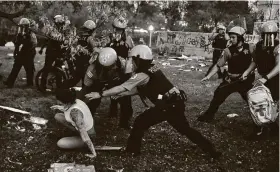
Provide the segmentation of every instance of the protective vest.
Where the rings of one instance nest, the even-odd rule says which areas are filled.
[[[213,48],[225,49],[227,44],[227,39],[226,41],[225,36],[223,36],[217,35],[214,39],[214,43],[212,45]]]
[[[85,126],[84,126],[87,132],[89,130],[93,127],[93,122],[94,124],[93,118],[91,112],[86,104],[82,101],[78,99],[76,99],[76,103],[70,107],[67,111],[64,112],[66,121],[70,122],[73,126],[77,129],[75,124],[73,120],[71,118],[70,114],[71,110],[75,108],[75,109],[79,109],[82,112]]]
[[[37,43],[33,41],[31,37],[35,35],[31,35],[34,33],[27,33],[29,34],[22,35],[18,35],[17,37],[16,44],[18,45],[22,44],[21,52],[19,53],[24,54],[32,54],[36,53],[36,52],[35,48]]]
[[[116,41],[113,41],[110,45],[110,47],[114,49],[116,51],[117,55],[122,57],[126,59],[127,57],[128,59],[128,55],[129,47],[125,41],[121,40],[120,42]]]
[[[243,74],[248,68],[252,61],[252,57],[249,50],[249,44],[245,43],[243,45],[243,49],[240,53],[238,50],[235,46],[228,47],[231,54],[231,58],[228,59],[228,72],[232,74]]]
[[[256,53],[255,62],[257,66],[258,71],[260,75],[267,75],[276,65],[276,59],[274,56],[274,50],[277,45],[279,45],[279,41],[276,41],[275,39],[275,46],[273,47],[263,47],[263,41],[258,42],[256,45]],[[278,77],[280,76],[278,75],[277,75]]]
[[[155,104],[156,104],[157,101],[159,96],[161,95],[162,96],[175,86],[168,80],[161,70],[155,65],[151,67],[146,74],[148,74],[150,78],[148,83],[144,86],[138,89],[140,94],[147,97],[149,100]]]

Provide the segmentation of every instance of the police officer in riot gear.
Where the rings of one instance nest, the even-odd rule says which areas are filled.
[[[279,40],[276,39],[278,31],[279,31],[278,27],[276,23],[272,21],[269,21],[264,23],[261,27],[261,33],[262,40],[259,41],[254,48],[253,56],[253,60],[251,64],[247,70],[246,70],[242,76],[243,80],[247,78],[249,73],[253,71],[256,67],[258,71],[261,76],[254,84],[259,83],[257,82],[264,84],[270,91],[273,99],[278,105],[279,99]],[[249,135],[246,139],[258,139],[266,136],[263,131],[271,131],[270,134],[274,135],[279,136],[279,128],[276,123],[271,123],[268,127],[264,128],[269,130],[264,130],[257,126],[255,126],[255,131]],[[260,130],[262,134],[255,134],[260,132]]]
[[[191,141],[197,144],[200,148],[209,153],[212,157],[216,157],[220,156],[220,153],[216,151],[210,141],[204,137],[196,130],[190,127],[188,122],[184,115],[185,107],[184,101],[186,100],[186,95],[182,90],[178,90],[165,76],[162,72],[156,65],[152,65],[151,63],[153,59],[151,49],[145,45],[136,45],[131,51],[129,56],[132,57],[137,72],[128,80],[120,85],[105,91],[91,93],[86,95],[87,98],[92,99],[97,99],[108,96],[118,96],[131,95],[137,93],[144,95],[155,104],[155,106],[145,111],[136,118],[127,143],[126,151],[135,155],[140,153],[142,137],[144,136],[144,132],[154,125],[166,121],[171,125],[179,132],[183,135],[187,136]]]
[[[61,15],[56,15],[54,18],[54,20],[55,26],[48,29],[47,28],[47,33],[45,33],[50,39],[48,42],[46,50],[45,62],[44,67],[44,71],[42,75],[41,82],[42,87],[41,90],[46,90],[46,85],[48,73],[50,72],[53,63],[56,59],[57,58],[61,58],[63,53],[62,50],[61,46],[66,37],[70,35],[70,30],[64,30],[64,27],[63,27],[65,23],[64,17]]]
[[[13,87],[15,81],[22,66],[24,67],[26,72],[27,78],[27,86],[32,86],[33,84],[33,78],[35,69],[34,64],[34,59],[36,54],[36,50],[35,50],[37,43],[37,39],[35,33],[34,33],[30,30],[31,24],[30,25],[30,20],[26,18],[22,18],[19,23],[20,31],[17,36],[16,39],[15,43],[14,58],[15,58],[13,67],[11,72],[4,84],[11,88],[12,87]],[[19,48],[22,43],[22,47],[19,51]]]
[[[66,80],[61,86],[61,88],[69,88],[75,86],[80,80],[84,78],[87,69],[90,64],[91,63],[95,60],[95,56],[93,56],[93,52],[95,52],[99,51],[97,47],[99,46],[99,43],[95,41],[95,30],[96,26],[95,22],[91,20],[86,20],[88,21],[85,21],[81,29],[81,30],[77,44],[82,47],[79,48],[81,48],[81,52],[75,54],[75,65],[76,69],[75,74],[72,79]]]
[[[105,89],[108,89],[113,87],[122,83],[123,79],[122,81],[121,77],[126,70],[125,66],[120,60],[115,50],[109,47],[106,47],[101,49],[98,54],[99,54],[97,58],[88,68],[84,79],[84,86],[78,95],[78,98],[86,101],[90,109],[92,114],[94,114],[102,99],[98,99],[89,101],[85,100],[84,96],[88,93],[93,91],[95,92],[99,92]],[[120,127],[125,128],[121,124],[120,122]]]
[[[277,35],[278,30],[279,31],[278,27],[276,23],[272,21],[271,21],[264,23],[261,28],[262,36],[261,34],[262,40],[257,43],[253,54],[253,60],[250,66],[244,73],[243,78],[247,78],[247,75],[256,68],[257,68],[258,72],[262,77],[256,81],[263,83],[267,87],[268,87],[271,92],[274,101],[279,101],[279,40],[276,39]]]
[[[213,55],[212,64],[209,68],[209,69],[206,74],[207,76],[211,70],[216,64],[222,53],[222,52],[226,47],[228,41],[225,35],[225,30],[226,30],[225,26],[221,25],[219,25],[217,26],[217,30],[218,34],[215,37],[213,41],[212,46],[214,48]],[[222,73],[219,67],[217,74],[218,74],[218,78],[222,78]]]
[[[246,79],[242,80],[240,78],[249,66],[252,60],[252,56],[253,48],[246,43],[244,43],[244,39],[243,35],[245,34],[245,30],[242,27],[236,26],[229,31],[230,40],[231,42],[231,46],[227,48],[223,51],[222,57],[219,59],[217,63],[206,77],[201,80],[206,81],[218,71],[218,68],[224,66],[227,61],[228,63],[228,75],[215,91],[214,96],[212,100],[208,109],[202,115],[198,117],[198,121],[209,122],[214,119],[215,114],[220,106],[225,100],[228,96],[235,92],[239,93],[246,102],[247,100],[247,94],[248,90],[252,88],[252,84],[255,77],[254,73],[250,73]]]
[[[125,30],[128,22],[124,17],[120,16],[120,17],[115,18],[112,25],[113,27],[113,37],[112,42],[108,45],[116,51],[119,58],[125,63],[129,63],[128,57],[128,53],[130,49],[134,46],[134,44],[131,37],[126,34]],[[124,128],[130,129],[130,125],[129,122],[131,118],[133,113],[131,98],[130,96],[126,96],[116,100],[111,99],[110,112],[110,116],[117,116],[118,108],[118,102],[120,105],[120,125],[123,129]],[[131,75],[131,73],[125,73],[126,76],[122,76],[122,78],[123,82],[128,79]]]

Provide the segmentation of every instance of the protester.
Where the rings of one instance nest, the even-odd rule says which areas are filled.
[[[6,81],[4,81],[4,83],[7,87],[12,88],[17,77],[20,71],[22,66],[23,66],[26,72],[27,80],[27,86],[33,86],[33,80],[35,68],[34,65],[34,59],[36,54],[36,50],[35,50],[37,43],[37,39],[35,34],[31,31],[30,27],[34,27],[32,26],[36,23],[33,22],[33,25],[31,25],[30,20],[26,18],[22,18],[19,23],[20,31],[21,32],[17,34],[15,42],[14,58],[14,62],[12,70]],[[19,50],[20,45],[23,47]]]
[[[58,147],[65,149],[73,149],[83,147],[85,143],[90,150],[93,156],[97,156],[92,142],[90,138],[95,136],[94,121],[90,111],[87,105],[82,101],[76,98],[76,91],[73,89],[56,89],[56,98],[65,104],[63,106],[59,105],[55,105],[51,107],[51,109],[60,111],[63,113],[57,113],[55,116],[56,121],[62,124],[73,131],[78,131],[81,137],[65,137],[61,139],[57,142]]]
[[[155,104],[155,107],[152,107],[136,117],[135,121],[128,140],[126,151],[136,155],[140,155],[141,143],[144,133],[144,132],[154,125],[166,121],[183,135],[187,136],[191,141],[195,143],[203,150],[215,158],[219,157],[221,154],[215,150],[211,142],[204,137],[196,130],[190,127],[184,113],[185,111],[185,106],[184,102],[186,98],[184,91],[178,89],[169,81],[158,67],[151,64],[153,58],[152,53],[149,47],[145,45],[136,45],[131,51],[129,56],[133,58],[133,62],[136,72],[131,78],[122,84],[105,91],[97,92],[92,92],[86,95],[87,98],[92,99],[100,99],[101,97],[114,96],[119,96],[132,95],[138,92],[144,96],[145,96]]]

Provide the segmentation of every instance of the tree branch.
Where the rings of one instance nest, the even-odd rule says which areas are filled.
[[[0,17],[9,19],[9,20],[13,21],[14,18],[18,17],[23,15],[30,6],[30,3],[28,2],[26,2],[24,8],[22,10],[12,14],[7,13],[0,11]]]

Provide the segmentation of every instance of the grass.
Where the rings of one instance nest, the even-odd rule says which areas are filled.
[[[191,126],[197,129],[213,142],[219,151],[223,152],[222,158],[216,161],[212,161],[198,148],[186,138],[181,136],[171,127],[165,122],[152,127],[145,135],[142,148],[142,155],[138,157],[133,157],[114,151],[97,151],[98,155],[96,159],[87,158],[84,154],[89,150],[75,150],[67,151],[58,149],[56,142],[62,137],[67,136],[71,136],[72,134],[54,121],[55,112],[51,111],[49,107],[57,103],[53,95],[44,95],[36,90],[36,87],[28,88],[24,86],[26,81],[22,79],[26,75],[23,69],[19,75],[14,88],[8,89],[0,82],[0,105],[8,106],[28,111],[32,113],[32,115],[45,118],[49,120],[47,127],[40,130],[35,130],[30,123],[26,122],[16,124],[16,122],[22,121],[22,115],[4,110],[0,110],[1,114],[0,119],[0,154],[0,172],[7,172],[31,171],[32,172],[47,171],[51,164],[55,162],[74,162],[78,164],[94,165],[98,172],[108,171],[109,168],[119,169],[124,168],[124,172],[141,172],[145,171],[160,172],[176,172],[181,171],[188,172],[261,172],[266,171],[270,172],[279,171],[279,154],[278,150],[279,146],[279,137],[272,137],[265,140],[255,141],[245,141],[244,136],[250,134],[254,125],[249,115],[249,110],[245,103],[238,94],[232,94],[220,108],[216,115],[216,120],[212,124],[208,124],[197,122],[196,119],[202,111],[206,110],[207,107],[212,98],[213,93],[219,82],[215,77],[205,85],[200,83],[208,67],[202,68],[203,72],[197,71],[189,72],[181,71],[173,67],[163,66],[162,70],[170,79],[174,83],[181,89],[185,90],[188,96],[185,114],[188,119]],[[125,146],[130,132],[117,128],[118,120],[114,118],[109,118],[107,114],[108,113],[109,103],[108,99],[104,99],[95,116],[94,116],[96,127],[97,136],[95,140],[95,145]],[[0,47],[0,59],[3,64],[0,70],[1,76],[7,77],[11,70],[13,62],[13,58],[7,56],[7,53],[13,53],[11,49]],[[192,65],[198,65],[198,62],[194,61],[189,62],[183,61],[169,61],[165,59],[158,59],[157,62],[170,62],[172,65],[187,64],[182,68],[187,69]],[[134,118],[142,112],[144,108],[138,97],[133,98]],[[42,66],[44,61],[44,57],[37,54],[35,61],[37,72]],[[230,113],[236,113],[240,116],[233,118],[228,118],[226,115]],[[18,125],[26,129],[23,133],[14,128]],[[21,165],[16,163],[20,161]]]

